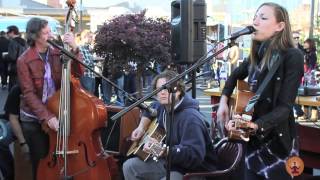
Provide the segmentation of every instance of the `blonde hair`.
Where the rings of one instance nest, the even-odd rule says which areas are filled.
[[[275,34],[269,39],[270,43],[262,59],[262,64],[261,68],[267,65],[268,69],[273,65],[269,63],[272,55],[272,51],[277,50],[281,52],[286,51],[286,49],[294,47],[294,43],[293,41],[292,34],[289,17],[287,10],[283,7],[278,4],[270,2],[268,2],[261,5],[260,5],[256,12],[262,7],[264,6],[268,6],[273,8],[275,17],[277,22],[284,22],[285,25],[283,29]],[[257,65],[257,60],[256,53],[258,50],[258,45],[259,41],[253,40],[251,46],[250,57],[251,65]]]
[[[85,43],[84,42],[84,40],[88,35],[92,34],[90,30],[84,29],[86,30],[84,30],[80,33],[79,42],[81,44]]]

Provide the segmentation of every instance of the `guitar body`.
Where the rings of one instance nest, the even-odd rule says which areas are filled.
[[[143,152],[143,147],[146,142],[148,141],[149,137],[156,139],[159,143],[163,141],[165,137],[165,130],[159,126],[159,124],[155,121],[157,120],[153,120],[150,124],[146,132],[142,138],[138,141],[133,142],[133,143],[130,147],[127,153],[127,156],[132,155],[132,154],[137,156],[144,161],[145,161],[152,155],[148,153],[144,151]]]
[[[254,93],[250,91],[249,85],[245,81],[239,80],[238,79],[237,84],[236,101],[234,111],[232,114],[242,115],[242,119],[232,119],[235,120],[235,125],[236,129],[228,132],[228,137],[231,139],[249,141],[249,135],[251,130],[248,126],[251,120],[252,110],[249,112],[245,112],[245,109],[250,99],[255,95]]]
[[[238,80],[237,83],[237,87],[236,100],[234,113],[236,114],[240,114],[240,115],[244,114],[251,115],[252,113],[252,111],[251,111],[248,113],[243,113],[245,112],[245,108],[249,101],[251,97],[252,97],[255,95],[252,91],[251,93],[248,83],[242,80]]]

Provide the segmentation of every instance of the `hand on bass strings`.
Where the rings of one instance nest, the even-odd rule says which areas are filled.
[[[72,50],[76,50],[77,49],[77,45],[75,41],[75,38],[73,34],[74,33],[68,32],[65,34],[64,34],[63,38],[63,42],[69,45],[72,49]]]
[[[57,118],[55,117],[54,117],[50,119],[49,120],[42,123],[42,129],[47,133],[49,132],[49,128],[57,132],[59,128],[59,122]]]

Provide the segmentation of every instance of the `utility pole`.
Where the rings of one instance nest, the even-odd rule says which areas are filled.
[[[309,37],[309,38],[313,38],[313,34],[314,24],[314,14],[315,0],[311,0],[311,9],[310,22]]]

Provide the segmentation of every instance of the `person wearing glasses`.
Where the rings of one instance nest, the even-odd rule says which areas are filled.
[[[300,43],[300,33],[298,31],[294,31],[292,34],[294,42],[293,40],[294,44],[294,46],[299,49],[303,52],[304,52],[304,48],[303,47]]]

